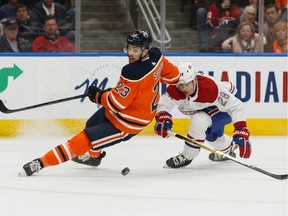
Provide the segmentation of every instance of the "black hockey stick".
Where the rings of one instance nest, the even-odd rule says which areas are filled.
[[[43,103],[34,105],[21,108],[15,109],[8,109],[4,104],[2,100],[0,100],[0,111],[7,114],[16,112],[23,111],[40,107],[50,105],[59,103],[68,101],[73,100],[80,98],[82,98],[88,96],[87,94],[83,94],[81,95],[80,95],[64,98],[56,100]]]
[[[253,165],[245,163],[245,162],[238,160],[238,159],[231,156],[222,152],[216,150],[203,145],[188,138],[179,134],[169,131],[169,134],[175,136],[175,137],[190,143],[204,149],[217,155],[220,156],[224,157],[237,163],[244,166],[257,171],[264,174],[276,179],[281,180],[287,179],[287,174],[280,175],[271,173],[257,167]]]

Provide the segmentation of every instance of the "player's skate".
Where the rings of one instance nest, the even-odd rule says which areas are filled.
[[[98,158],[94,158],[90,157],[88,153],[85,154],[77,157],[75,157],[71,160],[77,163],[93,166],[99,166],[101,162],[102,159],[106,156],[106,152],[104,151],[103,151]]]
[[[34,173],[37,172],[37,173],[43,168],[43,164],[41,160],[39,158],[37,159],[36,159],[24,165],[23,168],[25,172],[24,174],[24,172],[20,172],[19,175],[23,175],[27,174],[25,175],[30,176]]]
[[[194,159],[190,160],[184,157],[184,156],[181,152],[180,154],[174,157],[172,157],[166,161],[166,166],[165,164],[164,168],[170,167],[168,168],[178,168],[183,167],[189,165],[192,161]]]
[[[219,162],[229,160],[228,158],[221,156],[218,155],[214,153],[210,153],[212,154],[209,154],[209,159],[212,161]],[[236,158],[236,153],[234,153],[234,152],[237,147],[237,145],[231,145],[230,149],[228,151],[224,152],[223,153],[227,154],[235,158]]]

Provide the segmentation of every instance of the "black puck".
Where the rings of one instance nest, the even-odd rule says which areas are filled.
[[[131,170],[127,167],[125,167],[121,172],[121,173],[123,176],[127,175],[130,171]]]

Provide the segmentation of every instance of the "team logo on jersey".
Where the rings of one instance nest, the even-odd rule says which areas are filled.
[[[192,115],[196,113],[196,111],[190,111],[180,110],[181,113],[185,115],[189,115],[187,116]]]

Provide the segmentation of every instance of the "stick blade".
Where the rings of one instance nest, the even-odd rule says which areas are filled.
[[[279,175],[279,179],[278,177],[279,180],[283,180],[287,179],[288,174],[283,174],[285,175]]]
[[[266,172],[268,173],[266,174],[278,180],[286,180],[288,175],[288,174],[282,174],[280,175]]]
[[[0,100],[0,111],[4,113],[9,113],[9,109],[5,106],[2,100]]]

